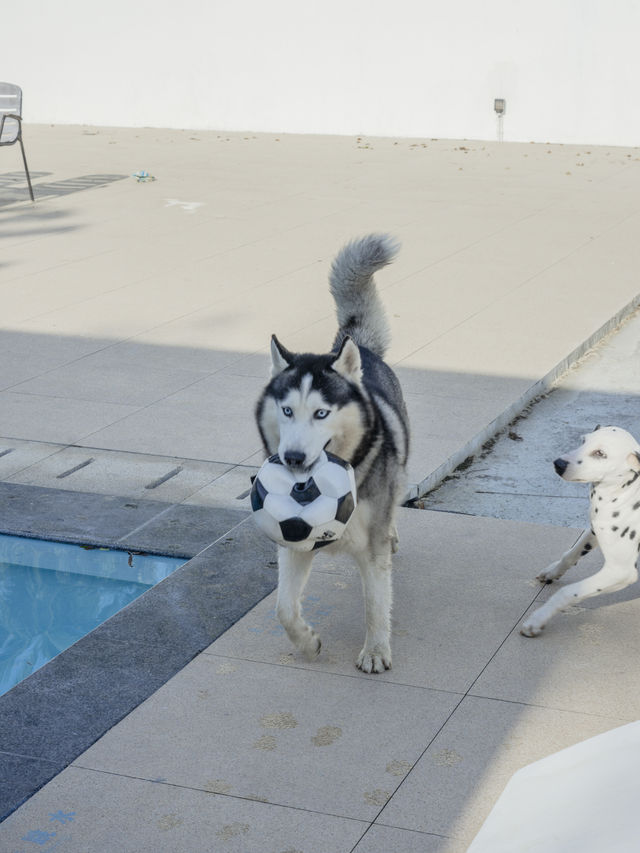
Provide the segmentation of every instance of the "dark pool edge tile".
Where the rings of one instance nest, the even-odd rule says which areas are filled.
[[[160,687],[276,587],[275,548],[256,531],[250,518],[245,517],[194,558],[0,698],[0,756],[21,755],[22,761],[9,762],[15,767],[14,780],[20,779],[27,768],[28,792],[3,777],[0,789],[0,822]]]
[[[0,823],[23,804],[38,790],[59,772],[58,766],[54,763],[31,757],[0,751]]]
[[[77,544],[91,544],[102,547],[187,558],[194,556],[225,533],[232,526],[250,514],[247,507],[217,508],[56,489],[0,481],[0,533]]]

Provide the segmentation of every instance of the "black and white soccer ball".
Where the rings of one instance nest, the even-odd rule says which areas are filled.
[[[315,550],[336,541],[343,533],[356,505],[356,488],[353,468],[348,462],[324,450],[318,460],[307,474],[307,479],[301,482],[281,461],[277,453],[264,462],[253,482],[251,497],[253,516],[260,530],[279,545],[300,551]]]

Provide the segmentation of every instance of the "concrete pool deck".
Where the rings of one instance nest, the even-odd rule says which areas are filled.
[[[263,586],[244,610],[269,591],[268,554],[245,516],[241,495],[261,456],[251,410],[268,368],[267,345],[273,331],[292,349],[323,350],[335,327],[325,279],[331,258],[344,239],[373,230],[391,231],[404,243],[401,255],[378,279],[395,334],[390,357],[404,384],[415,438],[410,473],[415,489],[447,474],[585,349],[638,305],[640,150],[417,140],[298,137],[118,129],[27,127],[25,141],[37,203],[19,201],[19,160],[0,194],[1,398],[0,480],[26,503],[45,496],[49,507],[85,498],[160,503],[201,537],[221,512],[239,513],[234,537],[212,532],[192,566],[191,597],[158,585],[165,609],[148,636],[124,610],[128,646],[112,634],[99,674],[91,684],[92,705],[76,704],[65,724],[71,730],[119,693],[117,654],[134,644],[139,675],[148,659],[174,657],[172,667],[129,697],[130,713],[71,763],[0,826],[2,842],[17,850],[42,842],[40,849],[80,850],[383,851],[463,851],[514,771],[530,761],[638,717],[637,604],[629,590],[560,619],[541,640],[527,641],[516,633],[520,618],[542,592],[532,579],[575,535],[568,529],[402,509],[402,549],[397,559],[393,670],[380,677],[360,676],[353,667],[362,629],[359,581],[344,562],[318,561],[305,604],[326,645],[318,663],[305,665],[280,633],[269,596],[232,626],[194,626],[195,651],[178,659],[185,614],[206,622],[199,577],[239,565],[248,581],[253,558]],[[15,708],[0,721],[0,754],[7,768],[20,759],[53,766],[59,749],[22,703],[18,735]],[[156,181],[138,184],[130,175],[142,168]],[[150,511],[149,519],[161,530],[164,510]]]

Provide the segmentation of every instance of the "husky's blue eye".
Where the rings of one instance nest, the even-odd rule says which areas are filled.
[[[291,408],[287,406],[283,406],[285,407],[282,407],[283,415],[284,413],[285,417],[290,418],[293,416],[293,412]]]
[[[320,409],[314,413],[314,418],[317,419],[324,419],[330,414],[330,410]]]

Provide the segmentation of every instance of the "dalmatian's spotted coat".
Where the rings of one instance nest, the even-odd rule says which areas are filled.
[[[583,532],[573,547],[538,576],[538,580],[547,583],[557,580],[583,556],[597,546],[601,548],[605,561],[601,570],[585,580],[565,586],[558,591],[542,606],[525,619],[520,632],[527,637],[538,637],[554,614],[570,605],[578,603],[589,597],[621,590],[638,579],[636,564],[640,550],[640,446],[631,434],[620,427],[602,427],[583,437],[583,444],[575,450],[555,460],[554,465],[557,473],[565,480],[592,483],[590,506],[591,527]]]

